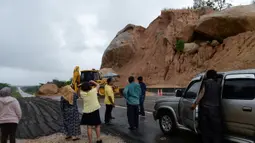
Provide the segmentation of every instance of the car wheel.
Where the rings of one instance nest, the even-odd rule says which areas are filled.
[[[172,134],[176,129],[176,124],[174,119],[171,113],[166,113],[162,115],[161,114],[159,121],[160,127],[163,133],[166,134]]]

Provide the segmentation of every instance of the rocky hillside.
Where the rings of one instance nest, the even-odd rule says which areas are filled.
[[[215,12],[209,9],[191,10],[172,10],[162,11],[160,15],[146,28],[129,24],[116,35],[104,53],[102,60],[101,68],[111,68],[121,76],[120,85],[125,85],[128,76],[132,75],[136,76],[141,75],[145,77],[147,83],[151,85],[162,85],[171,87],[176,86],[185,86],[192,77],[197,74],[211,68],[221,71],[236,69],[255,68],[255,23],[255,5],[242,6],[234,7],[219,12]],[[180,41],[185,41],[184,48],[180,53],[176,49],[176,43]]]

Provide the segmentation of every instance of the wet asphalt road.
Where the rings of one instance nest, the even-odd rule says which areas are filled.
[[[126,104],[124,99],[122,98],[117,98],[115,101],[116,105],[120,105],[115,108],[114,108],[112,113],[113,115],[116,119],[112,121],[113,125],[110,126],[102,125],[102,131],[105,133],[109,133],[115,135],[120,136],[128,143],[199,143],[199,141],[197,135],[196,135],[191,132],[186,130],[182,130],[178,131],[175,135],[169,136],[163,134],[160,129],[158,122],[154,120],[151,111],[153,111],[154,104],[156,99],[161,98],[168,98],[166,97],[155,96],[151,96],[146,98],[145,105],[146,113],[146,117],[140,117],[140,126],[138,130],[136,131],[131,131],[127,128],[129,127],[127,119],[125,104]],[[101,116],[102,122],[104,118],[104,116],[105,106],[102,106],[101,111],[100,109]],[[102,99],[101,102],[102,104]]]
[[[164,135],[161,131],[158,122],[154,121],[152,114],[147,113],[145,117],[140,117],[140,125],[138,130],[136,131],[131,131],[127,128],[129,127],[126,114],[126,109],[117,107],[113,109],[113,115],[116,119],[112,121],[113,125],[110,126],[102,125],[102,130],[104,133],[108,133],[122,137],[127,143],[198,143],[198,137],[191,132],[185,130],[181,130],[177,133],[175,135],[169,136]],[[101,112],[101,117],[103,121],[104,118],[104,113],[105,107],[103,107],[100,112]]]
[[[152,114],[153,108],[156,100],[160,98],[167,98],[167,96],[147,96],[144,104],[146,112],[146,117],[140,117],[140,125],[138,130],[134,131],[131,131],[127,128],[129,127],[126,114],[127,112],[126,107],[126,103],[124,98],[116,98],[115,101],[116,106],[113,110],[112,114],[116,119],[112,120],[113,125],[109,126],[102,124],[102,128],[101,129],[104,133],[113,135],[121,137],[126,143],[200,143],[198,139],[198,136],[191,132],[186,130],[179,130],[176,134],[169,136],[162,133],[159,126],[158,121],[155,121]],[[104,121],[104,117],[105,107],[103,103],[104,99],[100,97],[100,102],[102,106],[100,110],[101,121],[103,122]],[[83,104],[81,99],[79,99],[78,102],[79,111],[82,112],[82,106]],[[50,97],[55,100],[59,100],[59,97]]]
[[[18,91],[22,97],[33,97],[33,95],[23,92],[20,87],[18,87]]]

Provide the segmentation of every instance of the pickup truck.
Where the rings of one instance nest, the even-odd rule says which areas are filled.
[[[218,75],[217,81],[221,86],[221,98],[222,109],[224,120],[224,135],[225,139],[233,142],[250,143],[254,143],[255,139],[255,69],[250,69],[248,70],[243,70],[223,72],[219,72]],[[175,91],[175,96],[171,97],[162,98],[156,101],[155,103],[153,115],[155,120],[159,120],[159,124],[161,129],[163,133],[167,134],[171,134],[175,132],[179,129],[188,129],[198,134],[199,134],[198,123],[198,106],[195,110],[191,110],[191,105],[195,100],[201,88],[202,83],[204,76],[204,72],[194,77],[184,91],[178,90]]]

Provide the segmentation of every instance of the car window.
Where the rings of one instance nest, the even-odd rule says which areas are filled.
[[[230,80],[225,80],[223,91],[223,93],[222,98],[227,99],[231,99],[248,100],[253,100],[255,97],[255,80],[253,79],[228,79]]]
[[[195,99],[197,95],[197,94],[199,91],[201,83],[201,81],[193,81],[189,86],[184,96],[184,98],[186,98]]]

